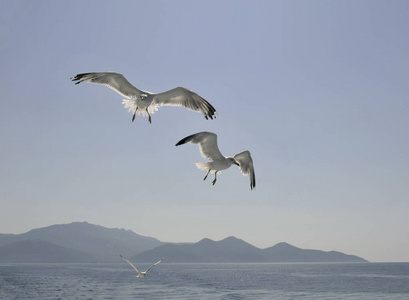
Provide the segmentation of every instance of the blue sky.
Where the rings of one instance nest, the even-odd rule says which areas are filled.
[[[0,1],[0,87],[1,91],[0,106],[0,232],[18,234],[34,228],[82,220],[109,227],[130,229],[137,233],[171,242],[195,242],[205,237],[217,240],[233,235],[263,249],[283,241],[298,247],[355,254],[372,261],[409,261],[409,139],[407,134],[409,115],[409,1],[44,1]],[[122,107],[121,96],[102,86],[86,84],[74,85],[69,79],[73,74],[96,71],[118,71],[138,88],[158,93],[181,85],[191,89],[212,103],[218,113],[217,120],[207,121],[199,114],[179,108],[162,107],[152,117],[152,125],[142,116],[131,122],[132,115]],[[195,167],[195,162],[204,161],[195,145],[174,146],[182,137],[201,131],[211,131],[217,133],[220,151],[227,156],[246,150],[252,151],[258,187],[251,192],[248,178],[242,176],[235,166],[223,172],[214,187],[210,180],[202,181],[205,174]]]

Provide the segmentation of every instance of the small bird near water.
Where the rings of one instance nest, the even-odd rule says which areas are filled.
[[[151,266],[145,271],[139,271],[135,265],[130,261],[121,255],[120,256],[121,258],[133,267],[138,274],[137,276],[138,278],[142,278],[145,277],[146,273],[152,268],[157,265],[161,262],[162,262],[164,258],[155,263]]]

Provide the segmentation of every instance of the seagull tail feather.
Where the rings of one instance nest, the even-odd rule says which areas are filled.
[[[202,171],[208,172],[209,171],[209,167],[208,162],[197,162],[196,165],[196,167]],[[210,173],[214,174],[215,172],[215,170],[211,170]],[[217,171],[219,175],[221,172],[221,171]]]
[[[122,103],[124,106],[124,108],[128,109],[128,112],[133,112],[131,113],[135,112],[136,107],[137,109],[137,104],[136,100],[124,99],[123,99]]]
[[[145,109],[138,109],[137,102],[135,99],[123,99],[122,103],[124,106],[124,108],[128,109],[128,112],[130,112],[134,114],[136,113],[137,115],[148,116],[148,114]],[[148,111],[150,115],[154,114],[154,112],[158,110],[158,107],[155,105],[151,105],[149,106],[148,107]]]

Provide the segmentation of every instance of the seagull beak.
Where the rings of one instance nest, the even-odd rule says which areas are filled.
[[[239,163],[235,162],[236,165],[239,166]]]

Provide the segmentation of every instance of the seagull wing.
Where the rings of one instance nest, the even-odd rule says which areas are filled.
[[[184,107],[190,110],[199,112],[203,114],[206,119],[216,117],[215,115],[216,111],[214,107],[202,97],[190,90],[182,87],[177,87],[177,88],[170,90],[166,92],[155,94],[153,101],[153,103],[159,106],[167,105],[170,106],[179,106]]]
[[[139,270],[137,268],[132,262],[125,258],[121,255],[120,256],[121,258],[129,264],[135,269],[135,271],[139,273]]]
[[[164,257],[162,259],[155,263],[146,270],[145,272],[146,274],[149,270],[163,261]]]
[[[177,146],[187,143],[198,144],[199,146],[200,152],[202,156],[211,160],[218,160],[224,158],[219,149],[217,143],[217,135],[211,132],[201,132],[189,136],[179,141],[176,145]]]
[[[252,157],[249,151],[244,151],[242,152],[237,154],[233,156],[235,160],[239,163],[240,170],[243,175],[249,175],[250,179],[250,185],[251,189],[255,188],[256,185],[255,174]]]
[[[140,96],[143,92],[132,85],[127,80],[122,74],[114,72],[100,72],[96,73],[86,73],[78,74],[70,78],[73,81],[78,81],[74,84],[78,84],[82,82],[87,82],[91,83],[104,85],[110,88],[125,97],[130,98],[135,98]]]

